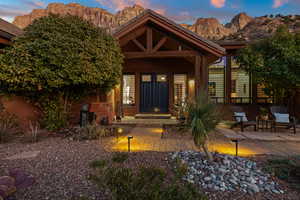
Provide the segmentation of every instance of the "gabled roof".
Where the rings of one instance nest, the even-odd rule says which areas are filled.
[[[142,13],[121,26],[114,30],[113,35],[118,39],[119,39],[127,34],[141,25],[146,23],[150,21],[156,24],[162,24],[166,27],[167,27],[169,31],[178,36],[191,43],[192,43],[199,48],[204,49],[209,52],[213,54],[218,56],[222,56],[226,54],[226,50],[222,47],[216,43],[200,36],[197,34],[185,28],[171,20],[153,11],[154,10],[147,9]]]
[[[17,36],[21,35],[23,32],[24,31],[13,24],[10,23],[0,18],[0,36],[10,40],[14,37]]]

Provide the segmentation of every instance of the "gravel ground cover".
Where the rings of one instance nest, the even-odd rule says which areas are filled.
[[[110,153],[104,151],[100,146],[99,141],[88,141],[76,142],[65,139],[57,138],[50,138],[34,144],[23,144],[21,143],[5,144],[0,145],[0,158],[6,158],[23,152],[34,151],[40,151],[39,155],[35,157],[26,159],[6,160],[1,160],[0,165],[2,175],[4,175],[6,170],[17,168],[22,169],[31,174],[36,178],[36,184],[25,191],[17,191],[17,200],[42,200],[51,199],[56,200],[72,199],[72,197],[85,196],[89,196],[94,197],[91,199],[102,199],[102,194],[92,184],[87,181],[87,177],[90,172],[89,163],[93,160],[99,158],[104,158],[109,157]]]
[[[104,150],[103,142],[95,141],[83,141],[79,142],[58,138],[48,138],[33,144],[16,143],[0,144],[0,175],[5,175],[8,169],[16,168],[23,169],[33,175],[36,179],[36,184],[31,188],[17,192],[17,200],[72,200],[76,197],[83,196],[99,200],[106,199],[102,192],[93,184],[87,180],[88,175],[93,171],[89,166],[92,161],[102,159],[110,159],[113,153]],[[251,195],[247,193],[239,191],[217,191],[201,187],[200,189],[207,193],[210,199],[215,200],[236,200],[234,199],[251,200],[255,199],[258,200],[298,200],[300,195],[296,192],[288,189],[286,185],[282,184],[283,188],[279,188],[285,191],[284,194],[277,194],[266,192],[259,192]],[[167,170],[172,170],[173,162],[169,153],[155,152],[141,152],[137,153],[131,153],[128,160],[123,164],[128,167],[147,166],[161,167]],[[24,152],[39,152],[38,155],[24,159],[4,159]]]

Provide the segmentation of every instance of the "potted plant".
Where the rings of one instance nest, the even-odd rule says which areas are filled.
[[[264,120],[268,120],[269,116],[269,112],[267,108],[263,107],[260,107],[259,115],[260,119]]]
[[[179,103],[174,105],[177,119],[182,123],[184,123],[186,119],[186,104],[185,102],[181,102]]]

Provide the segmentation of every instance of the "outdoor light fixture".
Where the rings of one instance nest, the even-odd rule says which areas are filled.
[[[238,139],[233,139],[231,140],[234,144],[235,142],[236,148],[236,156],[238,156],[238,141],[239,143]]]
[[[119,134],[123,133],[123,129],[118,127],[118,128],[115,129],[115,134],[116,132],[117,141],[119,138]]]
[[[165,123],[162,127],[161,138],[163,139],[165,135],[166,133],[167,135],[167,129],[165,125]]]
[[[123,134],[123,129],[122,128],[118,128],[117,131],[117,133],[121,134],[122,132]]]
[[[128,136],[128,152],[130,152],[130,140],[133,139],[133,136]]]

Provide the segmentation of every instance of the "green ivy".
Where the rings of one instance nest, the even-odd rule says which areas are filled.
[[[53,131],[63,128],[67,125],[67,116],[65,112],[64,114],[64,110],[62,104],[61,104],[59,99],[55,98],[45,97],[39,100],[41,104],[44,114],[44,116],[41,123],[43,127],[47,129],[48,130]]]

